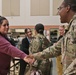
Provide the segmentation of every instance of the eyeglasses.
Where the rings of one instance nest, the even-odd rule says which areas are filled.
[[[56,9],[60,10],[65,7],[60,7]]]

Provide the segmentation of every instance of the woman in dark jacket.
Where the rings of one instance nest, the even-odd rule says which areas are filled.
[[[30,28],[26,28],[25,31],[25,38],[22,39],[21,49],[24,53],[29,54],[29,45],[32,38],[32,32]],[[20,70],[19,75],[24,75],[24,74],[26,67],[27,63],[23,60],[21,58],[20,63]]]

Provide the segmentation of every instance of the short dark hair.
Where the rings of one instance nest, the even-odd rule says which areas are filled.
[[[76,0],[64,0],[65,4],[66,5],[70,5],[71,10],[75,12],[76,12]]]

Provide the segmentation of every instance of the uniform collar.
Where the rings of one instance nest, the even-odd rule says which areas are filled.
[[[73,19],[76,19],[76,13],[70,21],[68,26],[68,30],[69,30],[71,25],[73,24],[71,23],[75,20]]]
[[[70,21],[69,24],[70,26],[72,22],[75,18],[76,20],[76,13]]]

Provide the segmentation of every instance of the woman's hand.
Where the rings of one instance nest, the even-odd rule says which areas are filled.
[[[32,55],[28,55],[24,57],[24,61],[30,64],[33,64],[35,60],[33,56]]]

